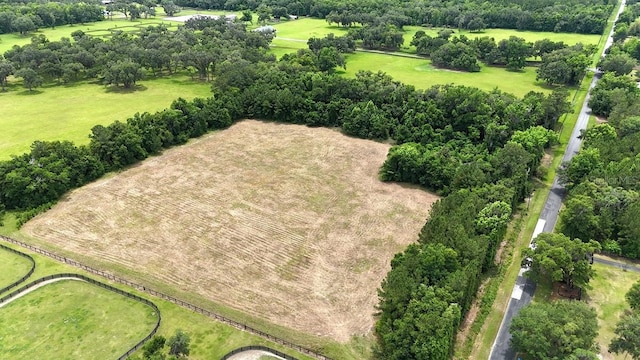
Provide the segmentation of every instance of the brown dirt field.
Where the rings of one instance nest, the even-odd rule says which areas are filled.
[[[122,266],[175,287],[292,329],[345,342],[354,334],[366,334],[372,329],[378,287],[388,271],[391,258],[415,239],[437,197],[418,188],[379,182],[377,173],[387,154],[389,145],[344,136],[334,130],[245,120],[226,130],[208,135],[181,147],[169,150],[117,175],[102,179],[70,193],[51,210],[27,223],[22,230],[62,249]]]

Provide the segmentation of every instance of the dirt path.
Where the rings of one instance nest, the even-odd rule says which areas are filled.
[[[70,280],[83,281],[83,280],[73,277],[63,277],[61,278],[57,278],[45,281],[34,286],[19,293],[6,301],[2,303],[0,303],[0,308],[8,304],[29,293],[35,290],[48,284],[60,281],[66,280]]]
[[[275,359],[280,359],[284,360],[284,358],[278,356],[270,352],[259,350],[248,350],[231,356],[228,360],[260,360],[261,356],[267,356],[271,357]]]

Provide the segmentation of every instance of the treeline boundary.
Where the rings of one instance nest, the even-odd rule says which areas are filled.
[[[292,343],[288,341],[271,335],[247,325],[181,300],[176,298],[154,290],[147,287],[113,275],[104,271],[92,268],[76,261],[56,254],[24,242],[1,235],[0,239],[5,241],[28,249],[37,253],[54,259],[115,282],[128,286],[170,302],[198,313],[202,314],[238,329],[261,337],[268,340],[284,346],[296,351],[320,360],[334,360],[314,351]]]

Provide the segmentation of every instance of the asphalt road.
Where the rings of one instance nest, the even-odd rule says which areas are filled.
[[[510,345],[511,336],[509,330],[512,319],[525,306],[531,302],[535,289],[535,283],[523,276],[527,267],[523,267],[520,271],[507,308],[489,356],[489,360],[509,360],[516,359],[516,354]],[[556,177],[553,183],[533,234],[532,241],[540,232],[553,232],[566,191]],[[587,126],[590,114],[588,102],[591,95],[587,95],[579,114],[578,119],[573,130],[562,160],[569,161],[580,149],[581,141],[578,137]],[[597,72],[590,85],[590,91],[600,78],[601,74]],[[605,50],[612,44],[613,28],[606,42]],[[624,10],[626,0],[622,0],[618,15]],[[610,263],[607,259],[595,258],[595,262]],[[620,267],[620,263],[612,262],[614,266]]]

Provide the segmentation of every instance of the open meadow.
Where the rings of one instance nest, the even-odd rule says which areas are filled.
[[[413,241],[428,215],[430,206],[438,197],[415,187],[379,182],[377,174],[390,145],[343,136],[335,130],[245,120],[226,130],[207,135],[182,147],[171,149],[128,170],[71,192],[51,210],[27,223],[22,231],[57,248],[91,257],[107,266],[123,268],[159,280],[184,292],[191,293],[282,326],[309,334],[346,342],[355,334],[367,334],[372,330],[374,306],[377,302],[376,290],[388,270],[392,256]]]
[[[590,283],[593,289],[587,291],[586,301],[596,309],[598,316],[599,332],[596,340],[600,345],[601,349],[600,353],[604,360],[621,360],[626,358],[625,354],[617,355],[608,352],[608,346],[614,336],[614,331],[617,323],[625,312],[629,310],[629,306],[625,299],[625,295],[634,283],[640,281],[640,273],[625,271],[621,269],[596,263],[593,267],[597,273]]]
[[[30,271],[32,264],[28,259],[10,252],[4,249],[0,248],[0,288],[7,286],[20,279]]]
[[[71,280],[65,280],[46,285],[0,307],[0,351],[6,359],[89,359],[106,359],[122,355],[153,329],[157,316],[152,309],[141,303],[87,283]]]
[[[179,97],[187,99],[210,96],[210,84],[192,80],[187,76],[175,76],[141,81],[134,91],[117,90],[94,83],[83,82],[65,86],[46,86],[31,92],[16,85],[7,92],[0,94],[0,107],[3,111],[0,121],[2,132],[0,140],[0,160],[9,159],[11,155],[18,155],[27,151],[34,140],[70,140],[77,144],[88,143],[91,128],[97,124],[108,125],[117,120],[124,121],[137,112],[155,112],[169,107],[172,101]]]
[[[473,73],[437,68],[432,66],[430,59],[421,59],[373,53],[357,52],[347,56],[347,63],[346,70],[338,69],[338,73],[343,73],[348,77],[354,77],[359,70],[368,70],[373,72],[382,71],[388,74],[398,81],[415,86],[420,89],[425,89],[437,84],[450,84],[472,86],[486,91],[490,91],[496,88],[520,97],[531,91],[550,93],[551,88],[536,80],[536,73],[535,68],[527,67],[521,72],[512,72],[500,67],[493,67],[482,65],[482,71]]]

